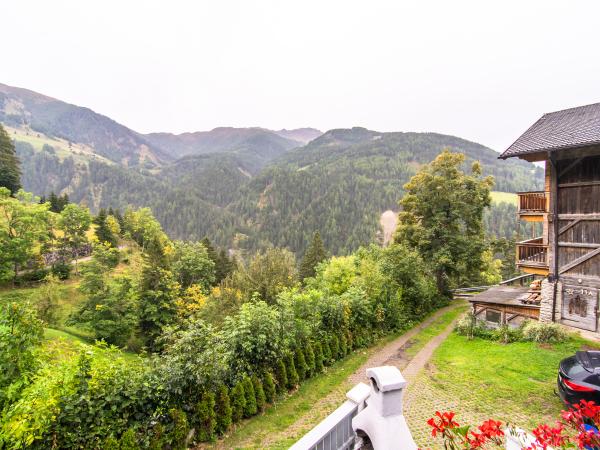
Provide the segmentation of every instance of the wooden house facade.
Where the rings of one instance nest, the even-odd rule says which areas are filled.
[[[544,162],[546,173],[544,191],[518,193],[518,212],[521,219],[527,222],[541,223],[541,235],[518,243],[516,251],[517,266],[524,272],[545,277],[541,291],[540,320],[555,321],[586,330],[598,332],[598,293],[600,289],[600,103],[545,114],[509,147],[499,158],[517,157],[532,162]]]

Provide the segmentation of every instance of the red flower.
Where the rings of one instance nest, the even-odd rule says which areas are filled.
[[[459,424],[453,420],[455,413],[453,412],[445,412],[441,413],[437,410],[434,417],[430,418],[426,423],[433,428],[431,433],[434,438],[439,433],[444,434],[447,429],[451,429],[459,426]]]

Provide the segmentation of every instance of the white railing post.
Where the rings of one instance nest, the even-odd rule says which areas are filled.
[[[406,387],[407,383],[399,370],[391,365],[367,369],[367,376],[371,382],[371,392],[367,402],[368,406],[356,415],[352,421],[352,427],[359,437],[362,434],[366,435],[370,440],[374,450],[416,450],[417,446],[413,439],[402,412],[403,391]]]

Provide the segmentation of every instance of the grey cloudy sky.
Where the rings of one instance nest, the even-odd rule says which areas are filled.
[[[198,131],[220,126],[261,126],[274,129],[311,126],[323,129],[362,126],[381,131],[435,131],[464,137],[500,150],[507,146],[543,112],[600,101],[600,1],[524,1],[394,1],[230,0],[199,1],[15,0],[2,2],[0,33],[1,49],[0,82],[30,89],[98,111],[138,131]]]

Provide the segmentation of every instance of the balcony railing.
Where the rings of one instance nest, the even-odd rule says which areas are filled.
[[[517,265],[522,266],[528,266],[543,267],[548,268],[548,245],[543,244],[542,237],[520,242],[517,243]]]
[[[545,191],[533,191],[531,192],[521,192],[517,193],[519,201],[518,204],[519,209],[519,213],[543,213],[548,211],[547,197]]]

